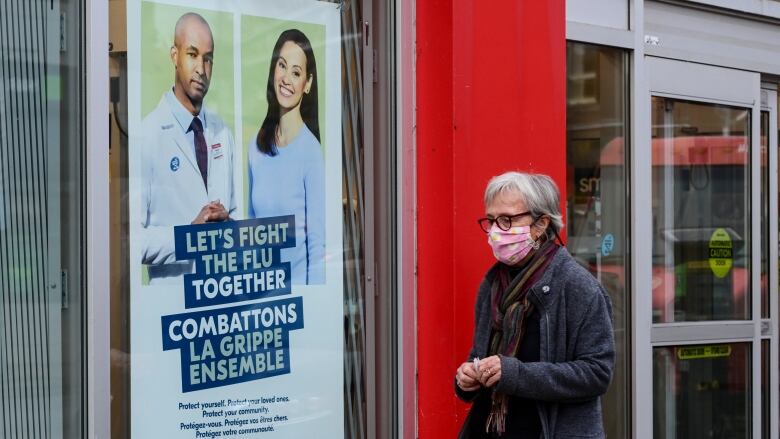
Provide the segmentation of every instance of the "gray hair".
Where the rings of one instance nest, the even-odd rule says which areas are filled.
[[[490,204],[500,193],[511,192],[517,193],[523,200],[527,208],[536,219],[544,215],[550,218],[550,227],[558,234],[564,227],[560,210],[560,197],[558,187],[552,178],[546,175],[517,172],[508,172],[491,178],[486,188],[484,197],[485,205]]]

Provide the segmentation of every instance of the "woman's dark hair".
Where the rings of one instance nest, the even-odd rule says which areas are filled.
[[[318,116],[316,60],[309,39],[300,31],[296,29],[289,29],[281,33],[273,49],[267,83],[266,97],[268,104],[267,114],[257,135],[256,141],[259,151],[270,156],[275,156],[278,152],[275,143],[275,139],[280,117],[280,106],[274,88],[274,74],[282,46],[289,41],[294,43],[302,49],[306,57],[306,75],[312,77],[312,82],[309,92],[303,94],[300,106],[300,110],[303,121],[315,137],[320,140]]]

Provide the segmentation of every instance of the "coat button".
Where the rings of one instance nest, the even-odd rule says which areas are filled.
[[[549,293],[550,289],[550,287],[546,285],[542,287],[542,291],[545,293]]]

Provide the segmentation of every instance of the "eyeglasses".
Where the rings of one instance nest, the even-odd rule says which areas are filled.
[[[494,223],[498,225],[499,229],[504,231],[508,231],[512,226],[514,221],[519,218],[529,215],[531,215],[531,212],[527,211],[518,214],[509,216],[501,215],[495,218],[491,218],[487,217],[481,218],[477,221],[482,230],[486,233],[489,233]]]

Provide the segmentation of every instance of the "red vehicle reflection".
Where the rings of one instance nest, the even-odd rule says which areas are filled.
[[[653,206],[653,253],[652,286],[653,321],[657,323],[680,321],[715,320],[733,320],[750,318],[750,306],[748,290],[750,283],[749,250],[749,200],[746,182],[749,175],[749,136],[690,136],[689,137],[657,138],[652,140]],[[724,274],[713,271],[709,247],[712,236],[718,228],[726,231],[733,246],[733,254],[728,271]],[[602,178],[611,175],[603,169],[610,167],[622,168],[625,164],[623,138],[615,138],[604,147],[601,154]],[[623,266],[612,268],[601,263],[601,271],[617,277],[620,284],[624,284]],[[761,283],[767,282],[764,274]]]

